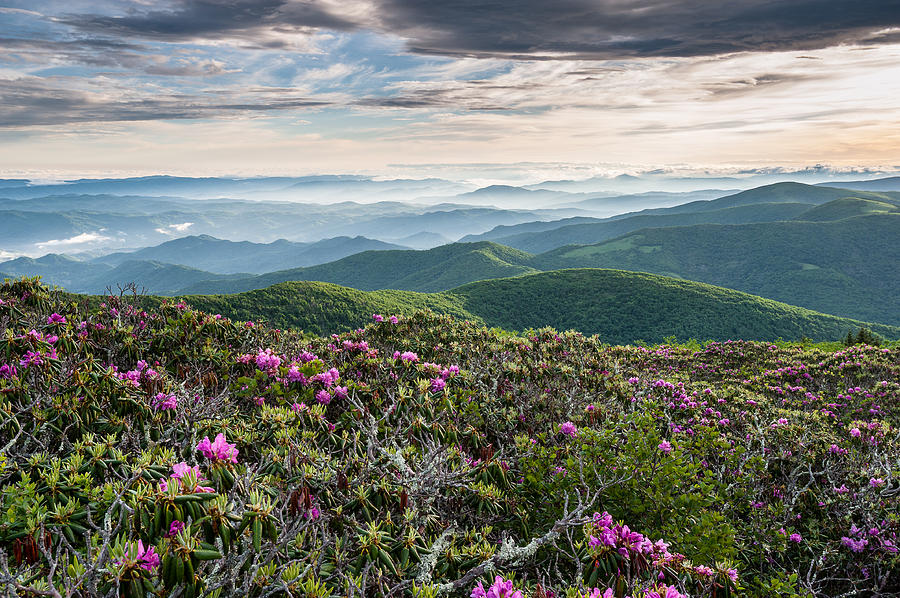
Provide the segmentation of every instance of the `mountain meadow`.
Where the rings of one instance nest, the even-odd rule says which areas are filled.
[[[900,598],[900,0],[707,1],[685,0],[5,0],[0,9],[0,598]]]
[[[390,596],[496,598],[880,597],[900,594],[900,435],[900,249],[900,195],[891,183],[865,182],[872,190],[778,183],[735,193],[710,190],[632,195],[495,186],[473,191],[440,182],[264,179],[242,185],[166,177],[132,181],[119,191],[244,192],[245,200],[108,195],[122,181],[72,182],[72,196],[42,196],[39,189],[16,184],[1,205],[15,250],[68,246],[46,237],[71,234],[86,251],[14,257],[0,267],[0,466],[0,586],[11,596],[166,598]],[[371,203],[299,204],[248,198],[302,188],[329,196],[357,186],[385,193],[440,190],[453,195]],[[555,208],[517,209],[464,205],[461,200],[558,202]],[[644,209],[609,215],[626,202]]]
[[[862,344],[842,347],[747,341],[622,346],[607,344],[599,337],[544,328],[514,334],[448,315],[374,313],[365,327],[326,336],[303,335],[196,310],[186,302],[169,300],[148,308],[117,294],[92,302],[23,278],[0,286],[0,409],[2,413],[0,583],[14,595],[79,596],[512,596],[786,596],[889,595],[900,586],[898,493],[900,349]],[[558,288],[565,277],[585,278],[578,270],[464,285],[456,291],[456,305],[474,307],[488,287],[537,280]],[[389,298],[353,290],[361,310],[376,305],[458,307],[412,293]],[[351,291],[318,283],[290,283],[272,289],[316,298]],[[669,279],[644,274],[635,283],[673,286]],[[600,276],[625,277],[626,273],[598,271]]]

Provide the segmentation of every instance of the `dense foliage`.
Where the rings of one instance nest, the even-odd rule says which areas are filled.
[[[823,222],[774,222],[728,226],[707,224],[687,227],[648,228],[594,245],[564,247],[536,256],[533,266],[543,270],[589,267],[612,268],[669,275],[739,290],[826,313],[900,326],[900,277],[896,266],[900,261],[900,213],[881,213]]]
[[[195,311],[184,303],[170,303],[148,313],[113,297],[91,312],[29,280],[0,286],[0,585],[8,595],[97,596],[327,596],[406,595],[613,597],[887,595],[900,589],[898,538],[900,353],[898,349],[856,346],[833,352],[799,346],[734,341],[697,346],[618,347],[578,334],[542,329],[521,337],[438,316],[377,317],[363,330],[311,340]]]
[[[659,342],[668,337],[722,340],[737,338],[752,340],[776,339],[836,341],[863,326],[861,322],[826,315],[731,290],[649,274],[597,269],[574,269],[472,283],[444,293],[421,293],[386,290],[366,292],[326,283],[306,282],[281,283],[265,289],[230,295],[185,296],[185,300],[202,310],[244,320],[262,318],[274,326],[322,334],[355,329],[369,322],[373,311],[409,315],[424,309],[510,330],[521,330],[549,325],[561,330],[573,329],[589,334],[598,334],[607,343]],[[900,338],[900,328],[869,324],[876,333],[892,339]]]
[[[202,281],[184,288],[181,294],[233,293],[263,288],[282,282],[302,280],[330,282],[363,290],[396,289],[426,292],[442,291],[473,281],[511,276],[538,271],[529,265],[532,255],[511,248],[489,242],[452,243],[424,251],[406,250],[378,251],[365,251],[327,264],[279,271],[242,279],[224,281],[220,280]]]
[[[570,224],[546,231],[526,232],[496,239],[498,243],[536,254],[546,252],[563,246],[575,244],[594,244],[641,229],[676,226],[687,226],[697,224],[742,224],[752,222],[766,222],[790,220],[808,211],[813,206],[805,203],[765,203],[682,213],[660,213],[638,214],[627,217],[611,218],[603,222]],[[708,204],[714,202],[702,202]]]

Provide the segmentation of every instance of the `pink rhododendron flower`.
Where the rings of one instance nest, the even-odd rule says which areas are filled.
[[[65,317],[59,314],[54,312],[54,313],[47,317],[47,324],[64,323],[67,321]]]
[[[668,441],[664,440],[658,445],[658,449],[662,452],[666,454],[669,454],[672,450],[672,446]]]
[[[560,425],[559,432],[563,434],[573,438],[577,436],[577,428],[575,424],[571,421],[567,421]]]
[[[485,589],[482,582],[479,582],[477,586],[471,591],[470,598],[524,598],[521,591],[513,589],[513,582],[510,580],[505,580],[499,575],[495,577],[494,583],[489,588]]]
[[[177,535],[185,526],[183,522],[176,519],[171,522],[169,530],[166,535],[166,537],[173,537]]]
[[[170,395],[166,395],[165,393],[158,393],[153,399],[153,404],[154,408],[160,411],[165,410],[174,410],[177,406],[177,398],[174,394]]]
[[[213,488],[209,487],[200,486],[198,481],[205,479],[200,472],[199,466],[188,466],[186,462],[181,462],[173,465],[173,472],[169,477],[178,481],[182,490],[187,493],[211,493],[216,491]],[[163,492],[168,491],[168,485],[160,481],[160,487]],[[193,486],[188,485],[187,477],[191,477],[195,482]]]
[[[160,559],[153,546],[149,546],[146,550],[141,540],[138,540],[136,553],[134,556],[135,561],[139,564],[141,568],[147,571],[152,571],[159,567],[160,563]]]
[[[236,445],[228,443],[224,434],[219,433],[211,443],[207,436],[197,444],[197,448],[207,459],[237,463],[238,448],[236,450]]]

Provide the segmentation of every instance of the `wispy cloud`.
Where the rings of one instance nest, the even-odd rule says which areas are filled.
[[[83,233],[66,239],[57,239],[36,243],[35,246],[41,250],[55,250],[69,248],[81,245],[104,242],[110,240],[110,238],[99,233]]]
[[[155,231],[162,234],[174,235],[187,232],[193,225],[193,222],[183,222],[185,223],[172,224],[165,227],[157,228],[156,227]]]

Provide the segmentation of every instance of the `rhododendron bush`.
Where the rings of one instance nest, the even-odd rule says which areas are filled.
[[[900,592],[900,427],[900,348],[859,346],[832,351],[814,347],[739,342],[618,348],[580,334],[539,330],[519,336],[425,313],[409,318],[376,315],[366,329],[320,339],[202,313],[179,301],[145,312],[138,297],[110,297],[94,304],[22,279],[0,286],[0,594],[27,596],[470,596],[474,598],[674,598],[700,596],[888,596]]]

